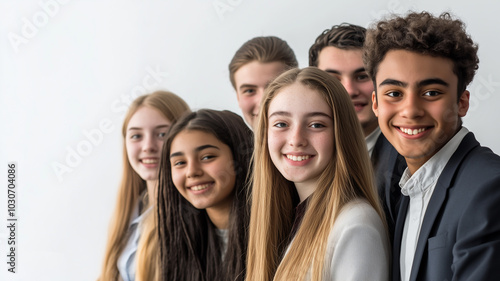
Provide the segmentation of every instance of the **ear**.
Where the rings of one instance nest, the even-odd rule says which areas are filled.
[[[373,91],[372,94],[372,109],[376,117],[377,116],[378,118],[378,103],[376,95],[376,91]]]
[[[466,90],[461,94],[461,95],[458,101],[458,113],[459,117],[464,117],[467,113],[469,108],[470,92]]]

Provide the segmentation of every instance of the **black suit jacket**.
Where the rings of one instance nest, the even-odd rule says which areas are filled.
[[[433,281],[470,280],[476,281],[485,280],[500,280],[500,157],[492,152],[489,148],[481,147],[472,133],[468,133],[448,162],[440,176],[430,200],[424,217],[418,240],[410,277],[410,281],[425,280]],[[400,280],[400,259],[401,241],[409,200],[408,196],[401,196],[395,229],[393,245],[393,280]]]
[[[371,158],[378,192],[385,214],[391,241],[392,241],[397,213],[396,205],[401,196],[401,192],[399,186],[399,181],[403,173],[407,166],[405,160],[388,141],[383,134],[380,134],[373,150]]]

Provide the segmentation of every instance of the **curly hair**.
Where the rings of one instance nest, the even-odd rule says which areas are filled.
[[[427,12],[412,12],[404,17],[398,16],[391,19],[378,22],[375,26],[368,29],[364,47],[363,58],[367,72],[374,82],[378,67],[388,51],[393,50],[405,50],[425,55],[448,58],[452,60],[454,67],[453,71],[457,75],[458,81],[458,95],[464,91],[473,78],[478,67],[479,59],[477,55],[478,46],[465,31],[465,23],[458,19],[453,19],[451,15],[447,12],[443,13],[437,17]]]
[[[244,65],[253,61],[257,61],[262,63],[279,62],[283,63],[288,69],[298,67],[298,63],[293,51],[287,42],[275,36],[262,36],[253,38],[244,43],[236,52],[229,65],[230,81],[235,89],[236,85],[234,75],[238,69]]]
[[[347,23],[343,23],[339,25],[334,25],[331,29],[327,29],[322,32],[316,39],[314,43],[309,50],[309,66],[318,66],[319,61],[318,60],[320,51],[324,48],[330,46],[336,47],[336,48],[349,50],[352,49],[362,49],[365,39],[366,33],[366,29],[363,27]]]

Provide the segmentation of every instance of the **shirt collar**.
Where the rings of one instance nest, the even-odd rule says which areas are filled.
[[[377,141],[377,140],[381,133],[381,131],[379,127],[378,127],[366,137],[365,138],[366,143],[369,154],[371,156],[373,150]]]
[[[147,190],[144,190],[139,197],[131,215],[130,224],[138,224],[145,216],[148,213],[153,209],[152,206],[148,206],[148,197]],[[143,207],[147,207],[146,211]]]
[[[407,196],[425,191],[436,182],[447,163],[460,144],[467,133],[469,132],[467,128],[462,127],[445,145],[412,175],[407,167],[404,172],[399,183],[403,195]]]

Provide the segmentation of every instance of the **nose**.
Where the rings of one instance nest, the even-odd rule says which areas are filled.
[[[289,145],[295,147],[302,147],[307,146],[308,142],[307,140],[307,136],[305,130],[302,125],[298,125],[291,128],[290,132],[289,141]]]
[[[264,91],[264,88],[258,88],[255,95],[254,96],[254,105],[255,103],[252,113],[254,116],[258,116],[263,95]]]
[[[341,82],[344,87],[351,98],[359,95],[359,90],[353,78],[346,78],[341,81]]]
[[[198,163],[195,161],[189,161],[188,163],[186,177],[189,178],[194,178],[203,175],[203,172],[201,168],[200,167],[199,163]]]
[[[410,119],[414,119],[423,116],[424,112],[422,104],[424,102],[426,102],[419,99],[418,94],[414,93],[410,93],[406,95],[404,100],[401,104],[402,107],[400,111],[402,117],[404,117]]]
[[[154,152],[158,151],[158,144],[155,139],[153,135],[149,134],[148,133],[145,137],[143,144],[143,151],[148,152]]]

